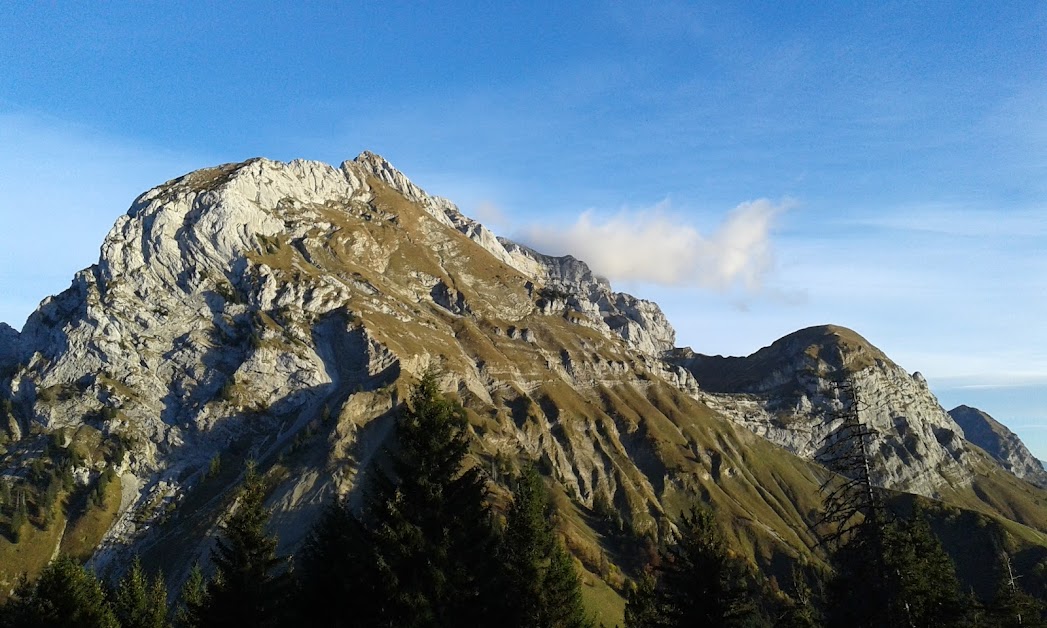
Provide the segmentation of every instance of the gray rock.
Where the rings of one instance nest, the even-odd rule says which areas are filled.
[[[839,414],[850,401],[841,399],[834,382],[847,380],[859,394],[858,416],[875,434],[872,448],[875,453],[874,482],[884,487],[931,496],[950,483],[966,483],[971,477],[961,429],[939,404],[921,375],[911,376],[855,332],[837,326],[821,326],[800,330],[747,357],[704,356],[685,349],[674,352],[669,360],[690,370],[704,390],[708,403],[744,426],[804,458],[821,459],[825,454],[823,443],[840,425]]]
[[[1017,435],[1004,425],[979,409],[964,405],[951,409],[949,414],[961,428],[965,439],[983,449],[1005,469],[1016,476],[1041,487],[1047,487],[1047,474],[1041,461],[1035,458]]]

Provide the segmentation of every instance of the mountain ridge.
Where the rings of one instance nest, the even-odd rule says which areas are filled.
[[[853,331],[833,325],[802,329],[745,358],[710,357],[674,347],[675,333],[657,304],[618,292],[574,257],[550,257],[491,233],[445,199],[429,196],[384,159],[368,152],[336,168],[320,162],[252,160],[192,172],[141,194],[104,239],[98,263],[76,274],[69,289],[44,301],[20,333],[0,327],[0,393],[13,410],[5,446],[14,455],[7,476],[22,477],[27,459],[47,434],[62,434],[70,447],[120,440],[126,452],[93,459],[78,471],[81,485],[90,486],[109,469],[119,477],[120,503],[93,553],[96,566],[115,565],[134,551],[162,562],[174,537],[185,545],[174,561],[187,570],[193,556],[206,556],[206,535],[221,515],[237,461],[253,459],[277,480],[270,500],[283,551],[292,552],[323,504],[337,495],[356,495],[411,381],[432,365],[442,369],[442,388],[465,404],[475,437],[474,460],[496,480],[522,459],[539,460],[559,487],[567,544],[589,570],[597,570],[611,547],[601,516],[636,535],[665,535],[683,505],[697,498],[715,505],[732,543],[754,562],[768,568],[790,561],[823,562],[815,527],[826,454],[823,443],[839,430],[838,414],[849,405],[834,384],[844,378],[862,391],[860,414],[876,432],[879,485],[955,502],[1034,530],[1047,530],[1047,516],[1023,502],[992,504],[973,489],[1007,485],[1008,495],[1019,495],[1019,481],[982,476],[989,457],[966,445],[961,428],[937,403],[920,374],[909,374]]]

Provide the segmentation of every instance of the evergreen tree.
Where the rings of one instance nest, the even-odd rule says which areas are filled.
[[[642,576],[628,589],[624,616],[625,626],[632,628],[662,628],[670,625],[665,613],[659,604],[659,597],[656,589],[657,581],[650,568],[644,570]]]
[[[792,572],[793,592],[775,624],[776,628],[815,628],[822,624],[819,612],[814,604],[812,591],[798,568],[794,565]]]
[[[496,572],[492,554],[494,537],[487,502],[486,482],[478,467],[463,468],[469,449],[468,424],[463,406],[445,399],[439,392],[436,372],[428,371],[411,393],[410,403],[397,422],[398,451],[392,457],[392,479],[376,468],[374,490],[369,500],[367,513],[377,553],[377,581],[387,602],[385,613],[393,626],[484,625],[493,602],[490,588]]]
[[[149,579],[142,568],[139,558],[136,555],[129,570],[119,582],[113,596],[113,608],[122,628],[164,628],[167,624],[166,588],[162,575]]]
[[[9,526],[11,539],[14,544],[20,542],[22,529],[28,522],[28,512],[26,496],[24,487],[15,493],[13,513]]]
[[[991,603],[988,610],[988,615],[994,626],[1001,628],[1039,628],[1047,625],[1042,618],[1044,607],[1043,602],[1030,595],[1020,587],[1011,567],[1010,559],[1005,553],[1002,557],[1001,576],[996,594]]]
[[[362,520],[355,517],[342,503],[327,513],[310,539],[304,562],[307,583],[316,583],[331,569],[323,564],[354,565],[348,577],[331,579],[328,586],[345,621],[362,626],[418,626],[487,625],[491,624],[497,571],[493,530],[487,502],[486,481],[477,467],[464,467],[469,448],[468,425],[463,408],[440,395],[435,372],[426,372],[396,420],[397,450],[389,453],[389,473],[373,465]]]
[[[24,577],[16,589],[14,595],[7,603],[0,618],[6,628],[119,628],[119,624],[100,583],[94,574],[69,557],[59,556],[46,567],[34,583]]]
[[[960,626],[965,625],[971,605],[970,597],[964,595],[955,574],[954,566],[918,510],[908,521],[870,521],[860,526],[850,542],[834,554],[836,574],[829,584],[829,622],[831,626],[851,627],[910,626],[914,628]]]
[[[697,506],[681,518],[679,538],[663,553],[659,576],[650,598],[640,590],[630,598],[626,616],[638,623],[627,623],[628,626],[703,626],[714,627],[757,626],[769,624],[759,605],[761,595],[754,585],[751,572],[741,560],[731,555],[709,509]]]
[[[499,555],[504,571],[508,595],[504,596],[507,614],[503,623],[509,626],[530,627],[573,627],[589,625],[581,600],[580,581],[570,556],[556,538],[552,524],[553,507],[549,501],[545,485],[534,466],[528,466],[514,484],[513,503],[509,510],[499,549]]]
[[[199,564],[195,562],[188,577],[181,588],[179,602],[179,608],[176,614],[176,625],[185,628],[193,628],[204,624],[203,615],[206,602],[206,582]]]
[[[384,606],[376,581],[376,563],[378,556],[370,542],[371,536],[360,520],[351,513],[347,505],[339,501],[328,506],[307,540],[300,557],[301,576],[296,611],[303,624],[308,623],[336,628],[380,625]]]
[[[284,604],[286,600],[286,574],[279,571],[284,561],[276,556],[277,538],[265,531],[270,513],[264,508],[265,488],[263,479],[250,465],[233,511],[224,525],[223,532],[210,556],[216,568],[214,576],[207,584],[202,607],[197,614],[198,626],[248,625],[260,627],[277,625],[283,618]]]

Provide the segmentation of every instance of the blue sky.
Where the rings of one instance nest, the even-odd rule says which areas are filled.
[[[1040,457],[1047,458],[1047,28],[1047,6],[1041,2],[529,3],[311,3],[307,6],[223,3],[8,3],[0,29],[0,318],[19,329],[39,300],[66,287],[73,273],[95,261],[104,234],[139,192],[195,168],[261,155],[283,160],[301,157],[337,163],[366,149],[382,154],[428,191],[448,197],[496,230],[554,253],[575,253],[609,276],[617,287],[660,302],[678,331],[679,342],[705,353],[746,354],[797,328],[830,322],[855,328],[909,371],[922,371],[945,406],[977,405],[1015,429]]]

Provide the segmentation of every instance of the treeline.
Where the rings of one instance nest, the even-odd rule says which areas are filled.
[[[881,511],[850,530],[849,539],[832,553],[833,572],[822,578],[794,567],[789,593],[772,591],[763,578],[729,550],[708,509],[696,507],[680,521],[678,538],[664,549],[637,580],[628,598],[624,623],[631,628],[657,628],[682,626],[813,628],[881,628],[1044,627],[1044,602],[1026,592],[1017,582],[1005,554],[996,568],[1000,580],[993,599],[982,601],[960,584],[953,564],[918,507],[908,518],[896,517]]]
[[[340,626],[427,627],[431,626],[582,627],[595,624],[582,605],[580,580],[574,562],[554,530],[554,513],[544,481],[534,467],[525,467],[512,483],[512,499],[501,524],[492,515],[486,481],[478,467],[465,465],[469,444],[464,408],[440,396],[435,374],[427,373],[413,390],[409,402],[396,421],[397,448],[387,453],[385,465],[372,465],[368,490],[358,510],[341,501],[327,508],[296,559],[277,556],[277,539],[267,532],[266,480],[250,466],[211,555],[212,576],[196,565],[170,605],[163,574],[146,574],[137,559],[114,586],[103,585],[92,572],[66,556],[52,561],[34,582],[24,578],[0,612],[0,627],[97,627]],[[745,560],[732,552],[709,509],[698,504],[682,515],[673,533],[628,586],[625,625],[631,628],[704,627],[978,627],[1043,626],[1044,604],[1019,586],[1004,556],[998,590],[992,600],[980,600],[960,585],[953,564],[917,507],[908,517],[892,516],[873,495],[867,480],[848,487],[826,511],[862,515],[834,548],[831,574],[795,569],[785,592],[777,590]]]

